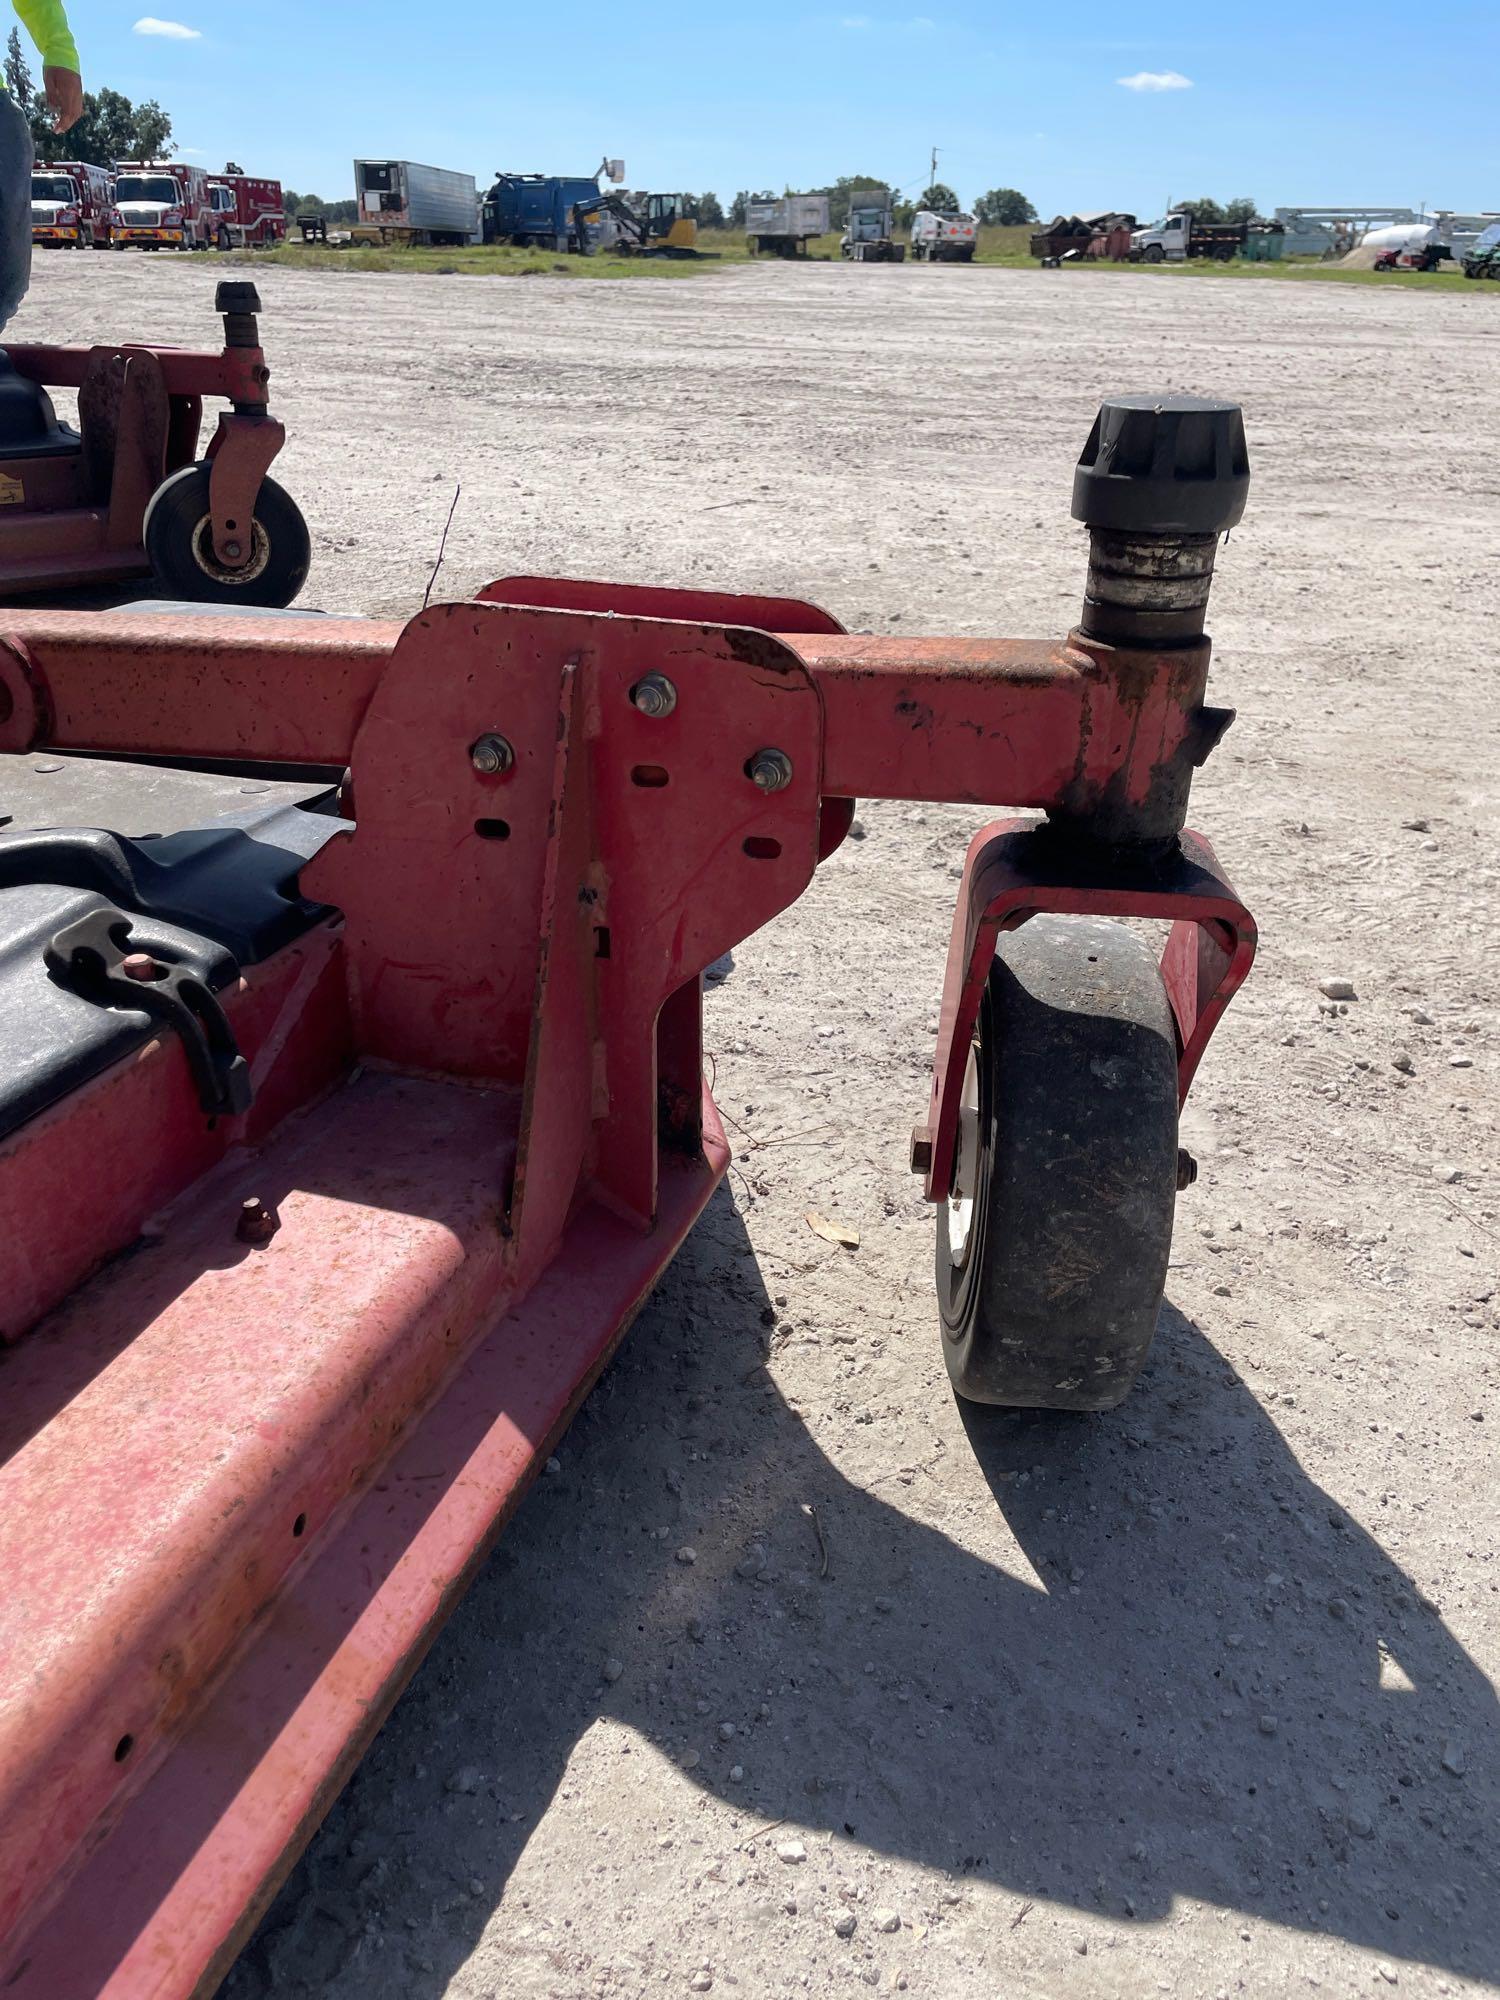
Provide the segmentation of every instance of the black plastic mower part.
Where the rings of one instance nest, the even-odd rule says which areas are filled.
[[[81,439],[76,431],[58,421],[50,396],[43,387],[16,372],[4,350],[0,348],[0,459],[32,459],[74,455],[80,450]]]
[[[1073,477],[1072,515],[1090,528],[1136,535],[1217,535],[1236,525],[1243,517],[1249,485],[1248,456],[1241,407],[1231,402],[1186,396],[1138,394],[1110,397],[1101,406]]]

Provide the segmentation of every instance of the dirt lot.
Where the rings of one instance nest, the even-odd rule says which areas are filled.
[[[1206,1061],[1186,1123],[1203,1175],[1181,1202],[1166,1311],[1144,1382],[1117,1415],[1069,1421],[960,1410],[948,1390],[934,1326],[931,1220],[905,1170],[905,1133],[922,1102],[956,867],[976,814],[875,804],[799,908],[747,944],[709,1004],[709,1037],[739,1165],[228,1981],[234,2000],[626,1996],[694,1991],[1084,1996],[1487,1991],[1499,1972],[1496,1491],[1500,1038],[1490,954],[1500,903],[1496,757],[1497,300],[983,270],[744,268],[674,285],[258,274],[288,447],[281,472],[314,526],[314,604],[389,613],[417,605],[457,481],[463,485],[438,595],[516,570],[796,591],[870,630],[1060,633],[1078,603],[1084,550],[1067,513],[1070,470],[1101,391],[1167,385],[1242,398],[1255,466],[1250,513],[1219,563],[1214,694],[1241,717],[1197,786],[1195,812],[1262,922],[1262,958]],[[197,262],[44,258],[17,335],[202,339],[215,275]],[[859,1227],[854,1253],[809,1232],[809,1206]],[[1326,975],[1354,982],[1346,1014],[1319,1009]]]

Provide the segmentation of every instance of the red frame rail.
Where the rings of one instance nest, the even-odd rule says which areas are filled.
[[[256,1091],[242,1118],[204,1121],[179,1043],[159,1038],[0,1144],[0,1187],[20,1224],[0,1239],[7,1386],[0,1436],[0,1981],[15,2000],[173,2000],[213,1988],[420,1658],[426,1645],[725,1169],[728,1148],[702,1081],[700,971],[800,896],[861,795],[1044,807],[1057,828],[989,827],[971,847],[953,935],[925,1147],[929,1194],[944,1193],[962,1057],[997,931],[1040,909],[1170,917],[1164,973],[1180,1028],[1182,1089],[1253,953],[1254,927],[1205,846],[1170,823],[1225,718],[1203,706],[1207,642],[1156,653],[1083,643],[868,639],[788,600],[513,579],[407,623],[11,612],[0,621],[0,747],[348,768],[355,816],[301,874],[328,916],[223,997]],[[273,1212],[274,1231],[244,1243],[235,1222],[252,1194]],[[653,713],[639,693],[648,676],[671,688]]]

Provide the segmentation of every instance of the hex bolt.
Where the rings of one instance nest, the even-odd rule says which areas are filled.
[[[912,1130],[910,1149],[910,1171],[914,1174],[926,1175],[932,1168],[933,1143],[926,1123],[918,1123]]]
[[[137,982],[152,982],[164,977],[166,968],[149,953],[135,952],[126,955],[121,962],[121,970],[126,977]]]
[[[631,690],[630,701],[644,715],[653,719],[660,719],[672,714],[677,702],[677,691],[672,681],[663,674],[652,672],[644,676]]]
[[[769,794],[783,789],[791,783],[793,772],[792,762],[786,753],[778,748],[771,747],[759,750],[749,759],[745,768],[749,779],[763,792]]]
[[[235,1231],[238,1240],[248,1244],[260,1244],[269,1241],[280,1227],[280,1218],[275,1208],[258,1197],[251,1196],[241,1203]]]
[[[509,741],[496,732],[486,732],[475,741],[470,750],[470,760],[476,772],[486,776],[502,775],[513,769],[515,754]]]
[[[1196,1182],[1198,1174],[1198,1164],[1194,1156],[1185,1148],[1179,1147],[1177,1155],[1177,1164],[1176,1183],[1178,1191],[1183,1191]]]

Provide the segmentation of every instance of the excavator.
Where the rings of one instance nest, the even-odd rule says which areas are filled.
[[[698,250],[696,206],[693,196],[677,193],[648,195],[641,210],[617,193],[605,192],[586,204],[577,205],[572,216],[579,247],[587,247],[588,239],[583,210],[592,218],[605,212],[614,218],[620,232],[615,247],[618,254],[658,257],[706,259],[719,254]]]

